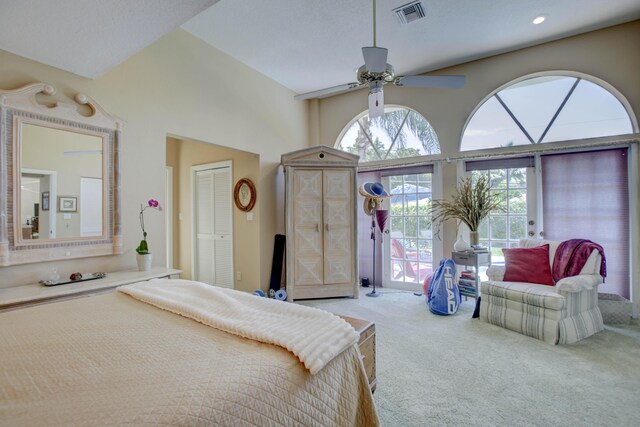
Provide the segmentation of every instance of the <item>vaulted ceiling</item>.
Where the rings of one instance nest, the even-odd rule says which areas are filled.
[[[96,78],[179,26],[217,48],[297,93],[306,92],[353,81],[356,69],[363,63],[360,47],[372,45],[372,0],[135,0],[33,0],[17,1],[1,0],[0,5],[0,48],[89,78]],[[426,17],[403,25],[392,11],[410,0],[377,0],[377,45],[389,49],[388,62],[394,66],[397,74],[417,74],[633,20],[640,19],[640,2],[636,0],[421,0]],[[531,20],[543,13],[547,19],[542,24],[534,25]]]

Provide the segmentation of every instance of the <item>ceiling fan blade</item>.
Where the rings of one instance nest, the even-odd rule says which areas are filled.
[[[403,86],[427,88],[460,88],[465,85],[466,77],[464,76],[449,75],[433,76],[422,75],[418,76],[397,76],[393,83],[398,86]]]
[[[384,114],[384,98],[383,91],[381,90],[374,92],[373,91],[369,92],[368,100],[368,104],[369,110],[368,112],[369,118],[373,118],[381,116]]]
[[[350,91],[361,87],[363,84],[355,82],[349,83],[322,89],[302,94],[295,95],[294,98],[296,100],[304,100],[308,99],[321,98],[342,93]]]
[[[362,49],[365,65],[366,70],[372,73],[381,73],[386,70],[386,66],[388,53],[388,49],[384,48],[376,47],[363,47]]]

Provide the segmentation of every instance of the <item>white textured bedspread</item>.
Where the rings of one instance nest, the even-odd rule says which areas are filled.
[[[226,332],[265,343],[278,345],[290,351],[298,357],[312,374],[316,374],[338,354],[357,343],[359,336],[352,326],[339,317],[322,310],[259,297],[234,290],[211,286],[200,282],[175,279],[165,279],[141,282],[119,287],[119,291],[162,309],[172,312]]]
[[[255,426],[375,426],[379,424],[365,372],[356,347],[347,348],[313,376],[292,353],[280,347],[236,336],[141,302],[122,293],[115,293],[55,303],[0,313],[0,425],[23,426],[116,425]]]

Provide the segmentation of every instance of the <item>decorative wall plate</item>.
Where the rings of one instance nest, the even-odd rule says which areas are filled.
[[[248,212],[252,210],[255,204],[257,196],[256,189],[252,181],[248,179],[244,178],[238,181],[235,186],[234,191],[234,200],[237,208],[244,212]]]

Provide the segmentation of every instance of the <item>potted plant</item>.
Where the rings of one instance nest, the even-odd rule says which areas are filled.
[[[141,203],[141,209],[139,215],[140,223],[143,234],[143,238],[136,250],[137,254],[136,259],[139,271],[146,271],[150,270],[152,262],[152,255],[149,250],[147,239],[147,233],[144,224],[144,211],[148,208],[157,209],[155,210],[161,211],[162,209],[157,200],[151,198],[145,207]]]
[[[439,234],[439,228],[442,222],[450,219],[454,219],[467,225],[470,231],[470,239],[471,245],[478,245],[479,241],[478,229],[482,221],[488,216],[491,211],[503,211],[502,202],[498,193],[491,193],[490,188],[489,176],[482,174],[474,183],[471,176],[464,177],[459,181],[456,193],[452,200],[432,200],[433,222],[437,225]]]

